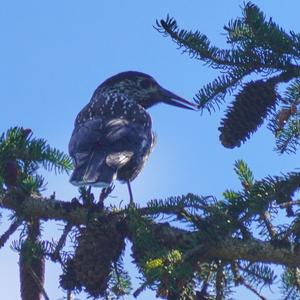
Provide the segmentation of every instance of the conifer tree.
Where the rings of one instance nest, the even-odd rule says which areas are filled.
[[[259,299],[265,299],[262,288],[279,283],[282,288],[282,299],[300,299],[300,230],[299,201],[296,196],[300,185],[300,173],[296,171],[257,179],[245,161],[239,160],[234,163],[234,170],[241,183],[240,190],[225,189],[222,199],[192,194],[151,200],[143,207],[131,205],[123,207],[115,206],[103,207],[102,203],[114,187],[103,189],[98,202],[89,189],[81,188],[78,195],[69,201],[57,200],[54,195],[49,198],[43,197],[44,177],[39,173],[40,167],[58,173],[71,171],[72,167],[69,157],[55,148],[49,146],[45,140],[34,138],[31,130],[16,126],[0,136],[0,206],[13,212],[8,229],[0,235],[0,248],[4,246],[9,238],[18,228],[22,228],[19,240],[11,245],[19,254],[21,293],[22,300],[49,299],[44,288],[45,258],[61,265],[60,285],[68,295],[84,290],[92,298],[118,299],[131,292],[137,298],[145,288],[155,289],[157,297],[165,299],[229,299],[236,286],[242,286],[251,291]],[[212,45],[207,36],[198,31],[194,32],[180,29],[172,17],[157,21],[156,28],[159,32],[171,38],[184,52],[214,68],[220,70],[221,75],[199,90],[195,98],[200,110],[213,111],[226,103],[228,93],[236,95],[233,102],[227,105],[225,115],[220,122],[220,141],[225,147],[232,148],[243,145],[265,120],[274,134],[276,149],[280,154],[296,152],[299,143],[300,55],[300,34],[285,31],[271,19],[267,19],[257,6],[247,2],[242,9],[242,17],[232,20],[224,27],[229,49],[221,49]],[[142,276],[141,286],[132,292],[129,275],[123,265],[125,238],[132,242],[132,256]],[[57,241],[45,241],[40,223],[58,219],[66,224],[61,236]],[[281,277],[277,278],[273,265],[280,265],[284,268]],[[286,216],[284,222],[276,216],[281,210]]]

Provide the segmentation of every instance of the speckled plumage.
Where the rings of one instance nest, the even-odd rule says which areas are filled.
[[[130,182],[137,176],[143,167],[154,145],[154,136],[152,132],[151,118],[146,109],[159,102],[164,102],[181,107],[190,108],[185,105],[191,103],[162,88],[153,78],[146,74],[138,72],[129,71],[118,74],[104,81],[95,91],[90,101],[80,112],[75,121],[75,125],[69,145],[69,151],[74,163],[74,170],[70,180],[75,185],[108,186],[115,179],[125,182]],[[176,98],[179,102],[173,102]]]

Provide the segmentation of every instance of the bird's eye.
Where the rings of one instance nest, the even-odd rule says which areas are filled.
[[[152,84],[151,80],[147,79],[145,79],[140,82],[140,86],[144,89],[147,89],[151,87],[152,85]]]

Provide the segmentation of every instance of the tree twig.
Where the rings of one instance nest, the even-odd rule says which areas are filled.
[[[268,300],[262,295],[254,288],[248,283],[246,281],[244,277],[240,274],[239,269],[241,268],[238,262],[234,262],[232,263],[231,264],[231,269],[233,273],[234,277],[234,278],[236,285],[242,285],[244,286],[252,292],[262,300]]]
[[[11,223],[11,224],[7,230],[2,236],[1,234],[0,241],[0,248],[2,248],[5,244],[11,235],[16,231],[18,227],[22,224],[23,220],[19,219],[18,219]]]
[[[262,300],[267,300],[267,298],[262,295],[248,283],[245,281],[243,281],[242,285],[244,286],[252,292],[258,297]]]
[[[61,254],[59,254],[61,250],[64,246],[66,241],[67,236],[71,230],[73,226],[73,224],[69,223],[67,223],[64,228],[63,230],[63,234],[61,236],[53,253],[51,256],[54,261],[58,259],[60,255]]]
[[[133,295],[136,299],[140,294],[142,292],[145,290],[148,284],[148,282],[145,282],[137,289],[136,290],[133,294]]]
[[[271,222],[270,221],[269,217],[270,217],[268,212],[265,211],[260,214],[260,217],[265,225],[272,240],[273,239],[274,239],[277,234],[276,231],[273,226]]]

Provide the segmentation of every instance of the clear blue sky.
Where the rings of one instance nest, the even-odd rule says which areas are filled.
[[[131,1],[96,0],[84,1],[71,0],[33,1],[4,1],[0,5],[0,101],[1,105],[0,120],[1,132],[15,125],[31,128],[36,136],[46,138],[52,145],[66,152],[76,114],[89,100],[95,88],[106,78],[121,71],[136,70],[151,74],[163,86],[188,99],[192,99],[199,88],[214,78],[215,73],[200,62],[179,53],[174,43],[158,34],[153,28],[155,21],[169,14],[175,18],[180,26],[187,29],[198,29],[206,34],[219,46],[225,45],[225,40],[221,33],[223,25],[240,14],[240,6],[244,2],[239,0],[223,1],[219,0],[201,1],[197,0]],[[135,199],[142,204],[151,199],[183,194],[190,192],[203,195],[212,194],[218,196],[227,188],[238,188],[238,181],[232,170],[236,159],[246,160],[258,178],[271,174],[292,170],[297,166],[295,156],[280,156],[272,151],[274,142],[270,132],[263,127],[241,148],[233,150],[224,149],[218,141],[218,128],[222,110],[212,115],[192,112],[161,105],[151,109],[155,131],[158,137],[157,145],[145,168],[132,185]],[[265,12],[285,28],[299,32],[299,19],[300,3],[296,0],[283,1],[254,0]],[[19,291],[17,255],[7,247],[0,252],[1,299],[12,300],[19,299]],[[68,183],[68,177],[46,174],[48,183],[47,195],[55,191],[58,199],[70,200],[78,191]],[[63,296],[58,284],[59,267],[48,263],[46,275],[46,290],[52,300]],[[113,202],[128,201],[127,188],[118,184],[115,189]],[[55,224],[44,225],[44,232],[47,237],[58,236]],[[252,294],[239,289],[235,299],[254,299]],[[266,290],[269,299],[279,299],[275,289],[273,294]],[[154,294],[147,292],[141,295],[141,299],[152,299]],[[4,230],[9,225],[3,220],[0,229]],[[87,296],[82,294],[77,297],[84,300]],[[129,270],[134,273],[133,268],[129,265]],[[16,234],[10,241],[17,238]]]

